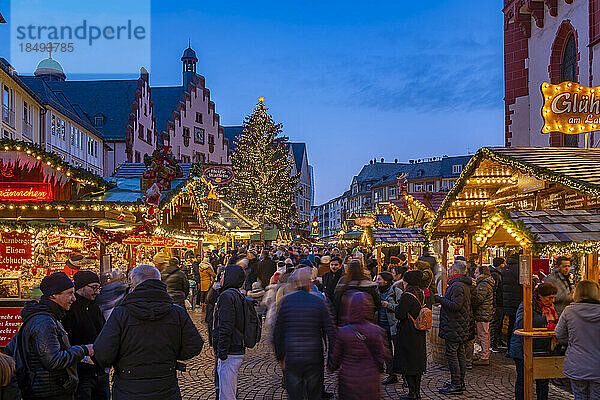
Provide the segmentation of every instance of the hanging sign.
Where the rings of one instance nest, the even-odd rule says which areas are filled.
[[[20,313],[23,307],[0,307],[0,347],[6,347],[15,334],[17,333],[21,325],[21,318]]]
[[[374,215],[367,215],[356,218],[355,223],[357,225],[363,228],[370,227],[368,226],[373,226],[375,219]]]
[[[185,248],[195,248],[197,245],[195,241],[191,240],[185,240],[167,237],[162,237],[143,235],[133,235],[128,237],[122,241],[123,244],[134,245],[141,245],[151,247]]]
[[[24,182],[0,182],[0,201],[14,201],[18,202],[33,201],[51,201],[53,198],[49,183],[34,182],[30,183]]]
[[[227,166],[209,166],[204,169],[203,174],[204,178],[210,182],[215,185],[225,185],[229,183],[233,180],[234,176],[233,169]]]
[[[31,234],[27,233],[9,232],[2,232],[0,235],[0,269],[16,269],[31,261],[32,255],[32,243],[33,239]]]
[[[542,129],[542,133],[547,134],[554,132],[560,132],[566,134],[577,134],[600,130],[600,87],[588,87],[572,82],[564,82],[557,85],[546,83],[542,83],[541,87],[544,103],[542,110],[542,115],[544,122]]]

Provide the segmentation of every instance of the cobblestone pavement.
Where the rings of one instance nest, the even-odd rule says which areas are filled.
[[[498,354],[492,354],[491,366],[475,367],[467,373],[467,390],[463,396],[442,396],[437,391],[449,378],[448,369],[429,360],[427,372],[423,378],[422,389],[423,399],[485,399],[490,400],[513,399],[515,372],[513,361]],[[270,345],[263,340],[257,347],[248,351],[241,368],[238,386],[238,400],[254,399],[258,400],[287,399],[286,394],[281,385],[281,370],[276,362]],[[214,358],[212,349],[206,343],[202,353],[197,357],[187,362],[187,371],[180,374],[180,385],[184,400],[215,399],[213,380],[213,372]],[[397,399],[400,394],[406,393],[401,383],[385,386],[383,399]],[[551,383],[549,400],[561,400],[572,399],[571,395],[556,388]],[[199,311],[190,311],[192,318],[204,338],[206,338],[206,328],[202,322],[203,314]],[[336,392],[336,375],[326,373],[326,387],[329,392]]]

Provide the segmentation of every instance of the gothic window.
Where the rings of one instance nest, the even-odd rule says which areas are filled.
[[[561,65],[561,81],[576,81],[576,71],[577,61],[576,46],[575,37],[572,33],[567,40],[563,55],[563,59]]]

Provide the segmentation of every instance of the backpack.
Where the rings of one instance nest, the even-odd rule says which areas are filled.
[[[418,317],[415,320],[410,313],[406,313],[413,322],[415,329],[421,331],[426,331],[432,328],[432,311],[428,308],[417,298],[417,296],[410,292],[405,292],[415,297],[419,303],[421,307]]]
[[[244,337],[244,346],[247,348],[254,348],[259,342],[261,338],[262,326],[262,318],[259,317],[254,307],[254,301],[248,298],[236,290],[242,298],[244,317],[244,332],[238,332]]]

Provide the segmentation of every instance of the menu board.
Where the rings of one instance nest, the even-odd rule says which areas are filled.
[[[18,331],[21,325],[21,318],[20,314],[22,307],[0,307],[0,347],[4,347],[8,345],[9,342],[12,338]]]
[[[17,269],[30,262],[33,254],[32,248],[33,236],[29,233],[21,233],[13,231],[11,232],[0,232],[0,269]]]

